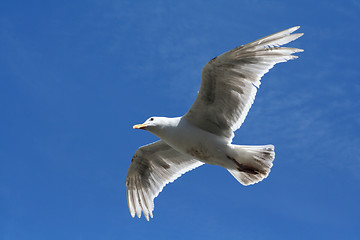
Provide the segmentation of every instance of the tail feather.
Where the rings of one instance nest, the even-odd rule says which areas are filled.
[[[230,159],[234,161],[234,168],[227,169],[240,183],[246,186],[260,182],[268,176],[273,165],[273,161],[275,157],[274,147],[273,145],[257,146],[249,146],[233,145],[234,153],[230,156],[226,156]]]

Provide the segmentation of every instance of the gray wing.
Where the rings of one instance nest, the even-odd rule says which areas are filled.
[[[202,165],[203,163],[179,152],[175,150],[164,142],[160,140],[156,142],[139,148],[135,153],[128,171],[126,181],[128,206],[132,217],[135,217],[135,213],[140,218],[142,210],[147,220],[149,220],[149,215],[153,217],[152,212],[154,208],[154,198],[157,197],[167,183],[172,182],[186,172]]]
[[[206,64],[202,70],[202,79],[200,89],[197,97],[193,105],[184,117],[190,122],[196,126],[202,129],[227,138],[231,138],[234,136],[233,131],[237,130],[243,122],[254,100],[262,76],[270,70],[275,64],[297,58],[297,57],[290,54],[303,51],[301,49],[281,47],[280,46],[296,39],[303,35],[302,33],[290,34],[300,27],[293,27],[231,50],[215,58]]]

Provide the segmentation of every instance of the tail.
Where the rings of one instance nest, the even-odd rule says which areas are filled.
[[[273,161],[275,157],[274,146],[272,145],[256,146],[252,146],[232,145],[233,149],[231,154],[227,155],[228,159],[232,160],[234,163],[234,168],[227,169],[240,183],[246,186],[260,182],[268,176],[273,165]]]

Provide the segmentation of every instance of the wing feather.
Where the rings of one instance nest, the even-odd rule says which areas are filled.
[[[161,140],[154,143],[139,148],[135,153],[128,171],[126,181],[128,206],[132,217],[136,215],[140,218],[141,216],[141,212],[143,212],[146,219],[149,220],[149,216],[153,218],[154,202],[154,198],[157,197],[167,183],[172,182],[186,172],[202,165],[203,163],[179,152],[172,148]]]
[[[279,32],[231,50],[215,58],[206,64],[202,71],[202,81],[198,95],[193,105],[184,117],[190,122],[199,128],[230,139],[235,135],[232,133],[240,127],[254,101],[257,91],[261,84],[260,80],[262,76],[268,72],[275,64],[297,58],[293,53],[304,51],[300,49],[279,46],[293,41],[303,35],[302,33],[290,34],[300,27],[294,27],[289,29]]]

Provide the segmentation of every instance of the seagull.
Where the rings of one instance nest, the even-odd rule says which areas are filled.
[[[196,100],[184,116],[172,118],[162,117],[151,117],[141,124],[134,125],[133,128],[146,130],[160,138],[158,141],[138,148],[133,157],[126,177],[127,200],[131,216],[135,218],[135,214],[140,218],[142,212],[149,222],[149,215],[153,219],[154,201],[165,185],[172,182],[183,174],[204,164],[216,165],[226,168],[237,181],[246,186],[260,182],[267,177],[273,164],[275,154],[273,145],[252,146],[231,144],[235,132],[242,124],[253,102],[260,84],[261,77],[271,69],[275,64],[297,58],[293,53],[302,52],[302,49],[283,47],[279,47],[295,40],[303,35],[303,33],[294,33],[300,26],[287,29],[233,49],[211,60],[203,67],[201,85]]]

